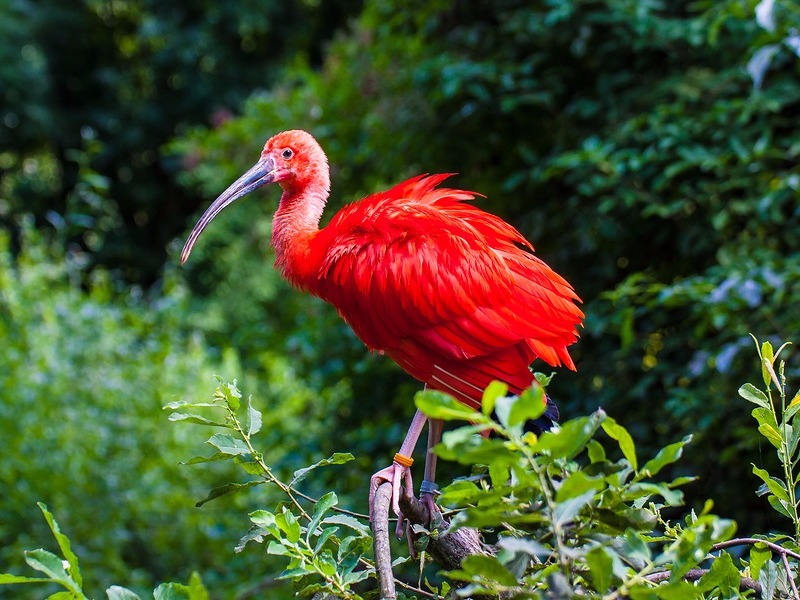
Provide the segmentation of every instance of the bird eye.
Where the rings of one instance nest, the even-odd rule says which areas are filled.
[[[293,153],[292,149],[288,148],[287,148],[283,150],[281,155],[283,159],[288,160],[292,158],[294,153]]]

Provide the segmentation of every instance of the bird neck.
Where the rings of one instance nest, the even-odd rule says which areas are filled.
[[[275,266],[279,269],[283,277],[295,286],[308,291],[313,291],[316,269],[314,258],[311,253],[311,243],[319,232],[319,224],[328,196],[327,186],[320,186],[310,186],[302,190],[297,190],[290,188],[285,189],[278,208],[273,217],[271,242],[276,254]]]

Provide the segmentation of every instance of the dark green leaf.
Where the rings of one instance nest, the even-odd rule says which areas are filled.
[[[342,464],[354,460],[354,456],[349,453],[335,453],[327,458],[321,460],[314,464],[307,467],[296,470],[293,474],[293,478],[290,483],[290,486],[293,486],[304,479],[310,472],[319,467]]]
[[[611,584],[612,566],[612,558],[610,554],[611,550],[601,546],[596,546],[587,553],[585,558],[595,590],[602,594],[608,590]]]
[[[468,556],[463,561],[460,569],[446,573],[450,578],[466,581],[495,581],[503,585],[512,586],[517,584],[517,579],[496,557],[485,555],[477,554]]]
[[[252,487],[265,483],[265,481],[259,481],[257,480],[244,483],[229,483],[212,489],[206,497],[195,504],[196,508],[202,506],[208,502],[215,499],[228,494],[240,492]]]

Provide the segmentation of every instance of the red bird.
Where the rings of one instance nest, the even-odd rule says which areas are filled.
[[[330,302],[368,348],[391,357],[402,369],[431,388],[449,393],[468,406],[479,407],[483,389],[494,380],[505,381],[512,393],[520,393],[535,382],[529,366],[537,357],[553,366],[575,368],[566,348],[578,338],[576,330],[584,315],[574,302],[579,300],[569,283],[533,254],[533,247],[516,229],[499,218],[466,203],[476,195],[467,191],[436,187],[450,175],[418,176],[342,208],[322,230],[319,224],[330,190],[329,167],[323,149],[309,133],[295,130],[281,133],[267,140],[258,162],[219,196],[204,213],[192,231],[180,256],[183,264],[202,231],[219,212],[240,197],[265,184],[278,182],[284,192],[273,218],[272,241],[278,270],[294,287]],[[373,476],[371,494],[383,480],[393,482],[393,506],[397,514],[401,482],[407,495],[411,494],[410,458],[427,418],[418,412],[392,465]],[[434,489],[432,464],[425,472],[423,491],[428,497]],[[429,444],[438,442],[442,424],[431,422]]]

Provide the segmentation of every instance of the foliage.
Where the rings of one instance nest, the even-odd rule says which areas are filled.
[[[46,550],[40,549],[25,552],[26,561],[30,567],[44,574],[46,577],[31,577],[0,574],[0,585],[27,584],[57,584],[67,591],[54,594],[48,597],[53,598],[59,597],[81,600],[88,600],[83,591],[83,580],[77,556],[72,550],[69,538],[61,532],[59,525],[45,505],[39,502],[40,508],[51,531],[55,538],[64,558]],[[195,571],[190,578],[188,585],[173,583],[162,583],[153,591],[154,600],[208,600],[208,594],[199,576]],[[139,600],[139,596],[131,590],[120,586],[112,585],[105,591],[109,600]]]
[[[346,2],[207,3],[0,1],[0,222],[5,227],[0,262],[0,328],[5,346],[0,356],[0,485],[0,560],[5,563],[44,532],[33,505],[43,499],[83,544],[77,549],[101,586],[125,577],[133,589],[148,589],[171,573],[184,581],[195,568],[207,583],[248,579],[251,553],[240,555],[238,573],[225,560],[236,524],[208,508],[186,511],[187,496],[198,499],[196,468],[174,468],[190,441],[176,428],[165,428],[159,405],[197,395],[213,372],[239,373],[246,387],[269,403],[261,435],[277,473],[290,472],[344,448],[358,456],[346,473],[337,474],[338,506],[356,505],[356,482],[399,444],[415,385],[386,359],[368,355],[331,308],[288,290],[263,258],[273,198],[244,201],[218,218],[181,274],[174,269],[177,240],[161,276],[165,248],[196,209],[253,162],[265,137],[279,130],[302,126],[317,135],[332,160],[334,196],[330,208],[419,172],[460,171],[452,183],[487,194],[481,205],[508,218],[534,242],[540,255],[573,282],[586,303],[587,322],[574,354],[580,373],[559,378],[552,391],[566,417],[589,413],[601,405],[629,429],[640,456],[656,456],[661,448],[692,433],[678,473],[695,473],[705,484],[684,489],[691,507],[712,495],[719,513],[736,517],[743,531],[766,531],[773,515],[763,498],[740,493],[753,466],[770,474],[765,496],[793,514],[785,455],[759,452],[765,440],[731,401],[749,369],[749,330],[773,343],[797,331],[800,265],[796,120],[799,98],[795,0],[489,2]],[[331,488],[327,468],[305,483],[318,498]],[[774,420],[790,449],[787,425],[774,388]],[[249,511],[260,486],[228,499]],[[21,213],[34,213],[37,232],[21,233]],[[230,480],[227,461],[216,461],[214,480]],[[755,578],[766,549],[750,553]],[[799,372],[796,354],[784,366],[788,378]],[[785,569],[765,562],[777,583]],[[178,542],[166,535],[175,528],[185,533]],[[783,514],[788,532],[797,525]]]
[[[485,391],[480,412],[464,406],[445,394],[429,390],[417,394],[416,405],[432,418],[471,423],[446,432],[436,452],[440,457],[473,469],[444,488],[438,502],[449,509],[450,528],[475,527],[492,537],[495,552],[469,556],[458,569],[443,574],[454,586],[444,582],[437,588],[426,581],[426,589],[403,583],[407,597],[441,598],[439,590],[451,589],[457,598],[485,594],[494,597],[535,598],[546,592],[557,597],[708,598],[744,597],[744,590],[759,584],[764,598],[797,592],[791,579],[800,557],[797,538],[771,535],[756,539],[732,539],[736,523],[711,514],[712,501],[707,501],[699,514],[692,510],[678,521],[667,517],[684,503],[680,488],[695,478],[660,479],[682,456],[691,436],[660,449],[651,459],[642,462],[634,440],[625,427],[600,410],[569,421],[538,437],[525,430],[525,422],[542,414],[544,387],[537,386],[518,396],[507,396],[507,387],[497,381]],[[263,415],[235,384],[220,382],[210,402],[183,400],[167,404],[172,421],[220,429],[207,440],[215,453],[190,459],[189,464],[233,462],[249,479],[216,487],[198,504],[264,484],[276,485],[284,498],[271,510],[259,509],[249,513],[252,526],[235,549],[239,553],[250,543],[265,544],[267,554],[278,557],[286,566],[276,579],[292,581],[298,596],[309,597],[320,592],[351,600],[375,595],[363,585],[376,574],[368,553],[372,542],[364,516],[340,508],[335,491],[314,498],[300,491],[298,484],[319,468],[348,463],[353,455],[337,454],[294,472],[289,482],[278,476],[257,447],[256,437],[262,429]],[[775,352],[767,341],[758,348],[766,394],[751,384],[742,385],[741,396],[758,406],[753,412],[761,432],[778,450],[790,481],[794,481],[795,423],[797,400],[786,403],[784,362],[775,365],[783,347]],[[82,579],[72,547],[46,508],[40,504],[65,560],[43,549],[25,553],[28,564],[46,574],[46,579],[0,574],[0,584],[57,582],[82,599]],[[796,504],[783,480],[755,467],[753,472],[764,480],[773,509],[797,522]],[[207,597],[195,574],[189,586],[175,589],[192,597]],[[781,425],[776,424],[777,409],[770,395],[773,386],[781,395]],[[728,547],[750,544],[748,556],[730,554]],[[782,558],[783,566],[770,558],[773,552]],[[446,531],[428,531],[427,536],[444,535]],[[543,385],[550,379],[536,375]]]
[[[82,254],[65,254],[59,244],[49,244],[28,225],[21,225],[23,245],[15,257],[10,250],[9,234],[0,234],[0,333],[4,346],[0,358],[0,456],[0,562],[5,564],[43,534],[43,525],[35,516],[35,502],[44,500],[82,543],[77,549],[101,586],[125,578],[133,589],[147,589],[169,574],[185,579],[195,569],[212,585],[250,585],[242,574],[250,570],[256,557],[248,555],[233,569],[227,562],[227,550],[234,544],[241,520],[234,514],[194,508],[192,498],[202,496],[192,467],[179,466],[194,442],[181,430],[169,427],[160,406],[202,394],[214,371],[240,371],[234,352],[214,353],[201,337],[184,325],[187,292],[179,283],[166,282],[162,292],[150,298],[137,289],[117,290],[108,273],[96,269],[89,276]],[[262,419],[268,431],[262,441],[271,448],[269,456],[285,468],[299,468],[320,451],[314,440],[324,437],[324,421],[315,417],[317,395],[299,380],[285,358],[262,356],[263,377],[258,378],[274,408]],[[227,480],[233,475],[219,462],[206,476]],[[246,510],[254,501],[244,494],[234,505]],[[334,411],[338,392],[335,388],[324,394]]]
[[[744,476],[757,447],[743,414],[730,414],[728,400],[745,374],[749,327],[763,337],[790,335],[797,327],[799,255],[796,235],[798,180],[794,123],[800,94],[797,57],[789,40],[798,18],[791,2],[772,2],[774,31],[766,30],[755,17],[755,2],[673,3],[575,0],[556,3],[418,3],[415,10],[399,10],[390,2],[367,3],[350,34],[333,41],[321,71],[299,61],[272,90],[251,96],[238,116],[217,129],[196,129],[171,144],[170,151],[196,158],[195,167],[181,174],[181,181],[212,197],[253,161],[265,137],[284,128],[305,127],[319,138],[332,164],[334,194],[328,214],[344,202],[418,172],[462,172],[452,183],[487,194],[480,204],[511,219],[534,242],[541,256],[573,282],[587,304],[584,335],[574,351],[581,376],[561,379],[554,393],[567,415],[600,405],[630,417],[631,426],[650,452],[688,431],[696,433],[692,460],[708,485],[719,489],[721,506],[747,518],[746,527],[764,525],[753,505],[734,506],[735,489],[724,487]],[[188,280],[246,357],[289,338],[291,350],[320,389],[357,371],[352,390],[360,405],[387,406],[410,393],[391,368],[362,356],[361,346],[328,311],[308,299],[287,296],[286,288],[265,265],[262,252],[275,192],[265,200],[246,199],[217,220],[193,258]],[[760,48],[778,45],[757,89],[745,67]],[[281,327],[259,320],[253,337],[253,315],[278,315]]]
[[[33,214],[39,224],[79,221],[88,207],[70,205],[81,180],[80,170],[86,162],[107,185],[106,202],[120,218],[102,228],[76,227],[70,231],[70,240],[92,250],[91,261],[122,274],[129,283],[148,284],[158,277],[167,243],[184,227],[186,215],[196,204],[175,185],[173,174],[182,164],[162,159],[159,148],[188,125],[222,123],[248,94],[272,83],[285,64],[301,56],[318,63],[323,45],[338,25],[360,6],[358,2],[239,2],[227,5],[208,1],[191,4],[147,0],[135,2],[5,0],[0,3],[0,85],[4,92],[0,101],[0,172],[4,202],[0,210],[0,224],[13,228],[20,212]]]

